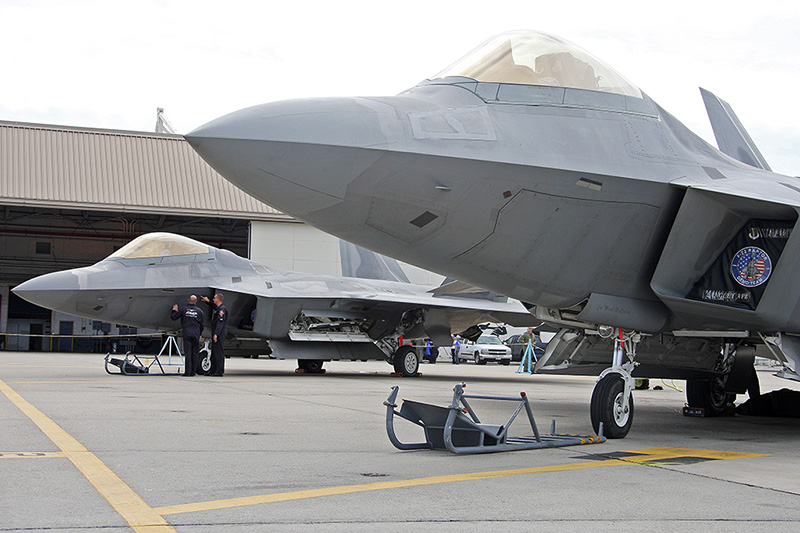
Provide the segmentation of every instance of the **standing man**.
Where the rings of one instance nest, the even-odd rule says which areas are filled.
[[[454,341],[453,345],[451,349],[452,359],[451,364],[460,364],[459,356],[460,348],[460,343],[459,338],[454,336]]]
[[[521,335],[518,340],[518,343],[526,346],[530,341],[534,346],[536,341],[536,336],[534,332],[532,327],[528,327],[526,332]]]
[[[182,309],[179,309],[178,305],[174,303],[171,314],[171,319],[176,320],[181,319],[181,326],[182,330],[185,368],[184,376],[195,376],[199,371],[200,365],[199,346],[200,336],[203,330],[204,313],[200,308],[196,306],[197,298],[195,295],[191,295],[188,300],[188,305]]]
[[[208,297],[204,296],[201,298],[207,303],[212,303],[211,325],[212,329],[212,350],[210,376],[223,376],[225,359],[223,346],[227,332],[226,326],[228,317],[228,310],[223,304],[223,295],[220,293],[216,293],[213,298],[213,302],[209,301]]]

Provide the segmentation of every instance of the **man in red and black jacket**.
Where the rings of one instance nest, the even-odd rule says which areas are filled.
[[[205,295],[201,298],[206,302],[212,305],[211,325],[212,333],[212,350],[210,376],[223,376],[225,359],[223,345],[227,334],[227,330],[226,326],[228,317],[228,310],[223,304],[223,295],[220,293],[216,293],[213,298],[213,302],[209,300]]]

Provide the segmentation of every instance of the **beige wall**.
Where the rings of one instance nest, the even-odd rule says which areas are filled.
[[[250,232],[250,259],[268,266],[282,269],[315,274],[342,275],[338,237],[334,237],[308,225],[299,223],[261,222],[252,221]],[[443,276],[403,263],[399,263],[411,282],[422,285],[437,286],[443,281]]]

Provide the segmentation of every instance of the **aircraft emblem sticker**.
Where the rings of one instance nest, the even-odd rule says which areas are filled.
[[[771,273],[772,267],[772,262],[768,254],[760,248],[753,246],[748,246],[738,251],[734,256],[731,266],[731,273],[736,282],[745,287],[756,287],[761,285],[767,281]]]

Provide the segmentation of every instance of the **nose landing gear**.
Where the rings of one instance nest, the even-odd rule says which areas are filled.
[[[607,337],[613,335],[612,331],[616,332],[612,366],[604,371],[599,377],[593,392],[590,407],[592,425],[595,431],[599,432],[601,424],[606,438],[624,438],[628,433],[633,422],[634,406],[632,391],[635,387],[635,381],[631,374],[636,365],[634,361],[636,346],[642,337],[638,332],[626,333],[620,328],[613,330],[608,329]],[[622,362],[627,355],[628,361]]]

